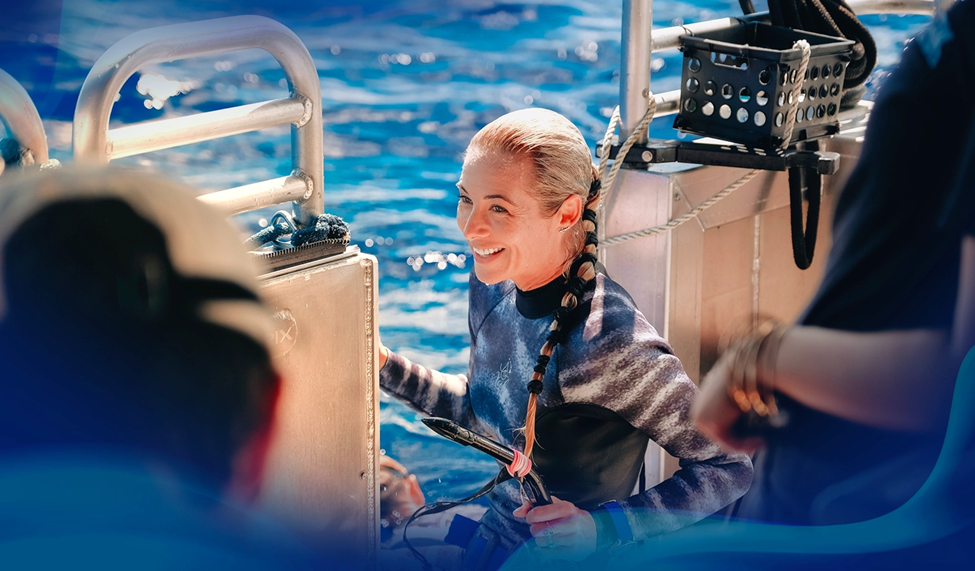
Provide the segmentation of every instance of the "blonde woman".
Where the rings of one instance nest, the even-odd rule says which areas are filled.
[[[381,349],[381,387],[424,414],[444,417],[526,453],[556,499],[553,504],[532,509],[523,503],[517,481],[502,483],[490,493],[490,507],[468,545],[468,565],[484,569],[498,566],[515,547],[534,535],[539,552],[554,558],[583,560],[599,548],[671,531],[723,508],[744,493],[750,484],[753,466],[745,455],[724,453],[696,430],[687,413],[696,390],[668,345],[641,314],[626,291],[606,276],[596,261],[595,212],[601,190],[587,144],[578,129],[560,115],[540,108],[509,113],[484,127],[469,144],[458,188],[457,222],[473,252],[474,268],[470,281],[471,366],[469,376],[441,374]],[[651,488],[639,490],[647,440],[652,440],[680,459],[682,468],[671,478]]]

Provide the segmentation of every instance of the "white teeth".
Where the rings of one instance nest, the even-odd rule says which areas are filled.
[[[504,248],[485,249],[481,249],[472,247],[472,250],[477,254],[485,257],[501,251]]]

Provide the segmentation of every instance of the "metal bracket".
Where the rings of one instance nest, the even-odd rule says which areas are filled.
[[[311,198],[315,189],[315,185],[313,179],[299,168],[294,168],[290,176],[300,179],[305,185],[306,191],[299,201],[295,201],[299,203],[303,203]]]
[[[309,98],[298,92],[292,92],[290,97],[302,103],[304,110],[301,118],[296,122],[291,123],[296,127],[300,129],[310,121],[314,110],[313,103]]]
[[[651,139],[644,145],[633,145],[623,160],[627,165],[644,167],[649,164],[679,162],[684,163],[779,171],[785,171],[794,167],[814,169],[819,174],[834,174],[839,168],[840,155],[836,152],[799,150],[794,148],[769,150],[729,144],[710,144]],[[615,159],[619,151],[619,145],[614,145],[610,152],[610,158]]]

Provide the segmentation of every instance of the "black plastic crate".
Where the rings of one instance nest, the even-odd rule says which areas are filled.
[[[834,134],[839,131],[838,115],[843,81],[854,41],[781,27],[754,23],[711,32],[681,36],[680,43],[683,56],[680,111],[673,126],[684,132],[704,135],[760,148],[776,148],[781,146],[785,134],[786,114],[794,109],[796,120],[791,142],[814,139]],[[791,47],[798,39],[804,39],[810,44],[810,57],[804,79],[797,76],[802,58],[801,49]],[[803,81],[798,101],[789,101],[796,81]]]

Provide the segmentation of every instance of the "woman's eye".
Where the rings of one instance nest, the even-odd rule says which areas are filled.
[[[505,213],[509,212],[506,209],[499,205],[491,205],[491,210],[498,213]]]
[[[464,195],[459,195],[458,198],[458,202],[462,204],[471,204],[472,202],[470,198],[468,196]]]

